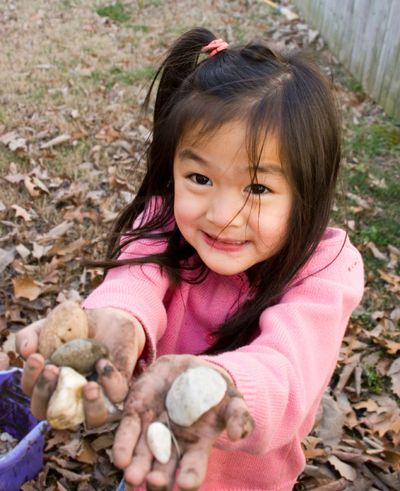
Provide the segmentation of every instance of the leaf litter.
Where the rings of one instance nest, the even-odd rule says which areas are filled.
[[[125,2],[120,4],[132,21],[119,22],[96,14],[96,2],[68,2],[49,8],[44,0],[39,0],[34,7],[28,0],[9,0],[0,9],[0,34],[17,53],[2,84],[6,118],[0,120],[0,150],[4,155],[0,168],[3,185],[0,192],[0,368],[10,365],[22,367],[23,361],[15,352],[14,336],[19,329],[44,316],[58,302],[68,299],[81,300],[102,280],[102,270],[84,266],[84,259],[102,258],[113,218],[133,197],[143,173],[143,156],[151,122],[140,110],[148,80],[126,83],[142,67],[157,66],[165,49],[176,36],[176,24],[181,32],[194,25],[207,25],[229,41],[260,36],[269,38],[278,47],[286,49],[300,47],[314,49],[328,74],[342,69],[317,31],[313,30],[300,18],[290,22],[258,1],[213,2],[206,10],[194,2],[185,1],[184,17],[175,2]],[[335,374],[324,396],[313,432],[303,442],[307,465],[296,486],[297,490],[400,490],[400,342],[398,294],[400,288],[398,243],[382,245],[374,237],[355,241],[361,252],[372,256],[380,266],[367,268],[365,298],[352,318],[343,342]],[[111,464],[111,451],[115,425],[95,430],[49,431],[47,435],[43,470],[36,479],[23,485],[23,491],[114,489],[122,474]],[[369,118],[372,122],[382,117],[382,110],[363,93],[351,91],[338,75],[335,88],[346,117],[353,121]],[[368,193],[347,190],[349,230],[356,233],[369,218],[382,215],[384,211]],[[371,186],[385,190],[390,183],[372,170],[367,174]],[[345,157],[348,168],[361,166],[356,154]],[[25,56],[33,59],[30,70]]]

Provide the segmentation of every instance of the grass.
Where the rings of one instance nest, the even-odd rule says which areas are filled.
[[[131,17],[126,11],[123,4],[119,2],[114,3],[107,6],[97,8],[96,11],[97,14],[102,17],[106,17],[113,21],[117,23],[124,23],[130,21]]]
[[[366,381],[368,389],[371,393],[379,395],[380,394],[384,391],[385,387],[385,381],[377,372],[377,371],[375,367],[368,367],[365,371],[366,377]]]
[[[95,70],[90,74],[90,78],[96,82],[100,82],[104,84],[107,89],[110,89],[118,82],[128,85],[141,81],[151,80],[154,76],[156,72],[155,68],[150,66],[144,67],[139,67],[136,69],[130,70],[126,70],[117,66],[113,66],[106,70]]]
[[[400,248],[400,218],[398,210],[398,198],[400,194],[400,129],[397,123],[383,114],[370,121],[361,117],[358,123],[352,122],[345,124],[344,137],[344,153],[347,164],[344,169],[342,177],[346,183],[346,191],[354,195],[367,198],[370,209],[357,210],[357,203],[353,203],[350,196],[350,204],[353,210],[351,217],[359,223],[352,235],[353,239],[359,246],[371,242],[380,247],[385,247],[390,244]]]
[[[366,124],[351,125],[347,130],[354,132],[350,142],[350,149],[353,153],[366,156],[367,157],[373,157],[400,152],[400,130],[394,122],[389,119],[385,119],[381,122],[375,122],[370,124],[366,123]]]

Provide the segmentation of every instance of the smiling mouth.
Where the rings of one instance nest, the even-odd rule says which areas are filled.
[[[241,246],[247,243],[249,241],[243,240],[237,240],[225,238],[221,238],[214,236],[211,235],[204,232],[204,234],[210,243],[211,242],[217,244],[222,244],[234,246]]]

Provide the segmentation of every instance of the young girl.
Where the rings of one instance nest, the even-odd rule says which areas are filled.
[[[94,334],[110,345],[121,378],[108,361],[98,367],[105,390],[116,401],[126,395],[127,385],[115,396],[118,383],[130,375],[134,366],[144,368],[144,373],[131,385],[114,446],[114,462],[125,471],[126,486],[148,485],[148,489],[167,489],[174,481],[179,489],[224,490],[291,490],[305,464],[300,442],[311,429],[320,399],[331,378],[349,317],[360,301],[363,290],[363,269],[361,257],[342,230],[328,227],[340,161],[339,124],[329,84],[315,66],[298,56],[278,56],[260,41],[237,47],[229,46],[206,29],[198,28],[185,33],[174,45],[158,72],[161,76],[155,103],[153,136],[147,153],[147,172],[134,202],[120,214],[110,246],[105,281],[84,301]],[[175,378],[190,366],[210,365],[222,373],[230,386],[222,403],[188,429],[171,425],[182,453],[179,457],[175,449],[169,464],[154,463],[144,436],[148,423],[165,418],[164,397]],[[48,399],[34,384],[44,365],[37,355],[29,357],[24,377],[26,390],[33,394],[32,404],[44,408]],[[87,416],[92,424],[104,421],[103,401],[97,385],[92,382],[86,388]],[[22,353],[35,351],[26,331],[19,338]],[[52,388],[58,372],[47,366],[42,374]],[[113,384],[107,377],[112,372]]]

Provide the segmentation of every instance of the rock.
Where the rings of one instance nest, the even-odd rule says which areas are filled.
[[[108,348],[102,343],[96,340],[90,339],[74,339],[56,349],[50,358],[50,362],[58,366],[67,366],[72,368],[81,374],[87,375],[94,371],[96,362],[101,358],[107,358],[109,354]]]
[[[43,327],[40,332],[39,339],[39,351],[47,360],[58,347],[74,339],[88,337],[88,326],[87,317],[83,309],[75,302],[69,301],[65,301],[53,309],[47,317]]]
[[[60,369],[58,381],[56,389],[50,399],[47,412],[47,419],[50,425],[56,429],[68,429],[80,424],[84,421],[84,412],[82,394],[82,387],[88,382],[83,376],[69,367],[61,367]]]
[[[165,425],[160,422],[154,422],[149,425],[147,432],[147,442],[150,449],[155,459],[162,464],[166,464],[170,459],[171,455],[172,441],[171,434],[169,430]]]
[[[223,398],[227,389],[227,383],[221,374],[217,371],[208,367],[198,367],[196,368],[191,368],[182,373],[173,383],[166,397],[166,406],[169,416],[174,423],[186,427],[190,426],[202,416],[207,411],[218,404]]]

